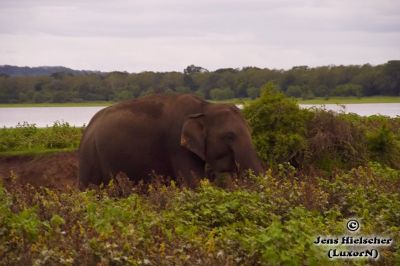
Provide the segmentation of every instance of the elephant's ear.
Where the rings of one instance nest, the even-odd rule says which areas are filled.
[[[194,114],[189,116],[184,123],[182,128],[180,144],[184,147],[188,149],[197,155],[203,160],[205,161],[205,141],[204,118],[204,114],[198,113],[200,114]]]

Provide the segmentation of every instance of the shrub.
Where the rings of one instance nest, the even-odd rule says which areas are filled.
[[[260,157],[275,169],[279,164],[287,162],[298,168],[308,171],[321,170],[329,174],[333,171],[341,169],[347,170],[360,165],[366,165],[370,160],[379,162],[400,170],[400,118],[391,118],[382,116],[362,117],[355,114],[347,114],[324,110],[314,109],[300,109],[297,103],[276,90],[274,84],[270,83],[264,87],[261,97],[251,102],[245,106],[244,113],[252,129],[253,140]]]
[[[304,161],[302,163],[303,167],[314,168],[330,172],[337,168],[342,169],[349,169],[366,163],[368,158],[367,152],[365,132],[363,130],[344,118],[346,115],[324,110],[315,110],[311,118],[307,123],[307,131],[306,136],[308,145],[306,149]]]
[[[268,83],[263,89],[261,96],[250,104],[246,105],[244,110],[244,114],[248,121],[252,129],[252,134],[254,143],[261,158],[269,163],[269,165],[273,166],[283,162],[292,161],[300,154],[302,153],[306,146],[305,133],[306,128],[305,123],[310,112],[300,109],[298,105],[294,100],[285,97],[282,93],[278,91],[273,83]]]
[[[378,130],[374,132],[370,132],[368,135],[368,148],[371,154],[371,158],[377,161],[388,163],[388,164],[397,168],[400,168],[400,141],[395,139],[394,133],[384,124]]]

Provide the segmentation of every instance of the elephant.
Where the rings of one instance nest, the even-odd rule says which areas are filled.
[[[200,179],[206,177],[207,172],[239,174],[248,169],[259,175],[263,170],[262,165],[258,158],[252,142],[249,128],[239,109],[233,105],[208,102],[192,94],[157,94],[120,102],[105,108],[96,113],[87,125],[82,136],[79,148],[79,187],[84,190],[91,184],[97,185],[106,184],[119,173],[122,172],[135,182],[142,180],[146,182],[155,174],[182,180],[188,187],[196,187]]]

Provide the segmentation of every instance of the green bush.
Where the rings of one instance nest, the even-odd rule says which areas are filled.
[[[348,114],[344,115],[341,115],[341,119],[345,120],[350,123],[364,134],[356,139],[352,143],[364,145],[367,150],[367,154],[366,157],[368,161],[375,161],[389,166],[393,168],[400,169],[400,117],[392,118],[379,115],[364,117],[353,114]]]
[[[351,120],[347,119],[347,115],[324,110],[314,110],[310,119],[307,123],[306,139],[308,144],[304,154],[304,159],[301,164],[305,168],[313,168],[331,172],[336,169],[349,169],[361,165],[366,164],[368,160],[367,142],[364,130],[354,124]]]
[[[309,113],[305,110],[300,109],[296,101],[289,98],[286,98],[284,94],[278,91],[273,83],[269,83],[263,89],[260,97],[244,107],[244,114],[252,129],[253,141],[257,149],[259,156],[271,166],[281,163],[293,160],[306,149],[306,141],[305,137],[306,123]]]
[[[382,125],[376,132],[372,132],[368,134],[368,147],[371,154],[371,158],[377,161],[387,162],[388,164],[400,169],[400,140],[396,140],[394,133],[385,125]]]
[[[276,90],[274,84],[270,83],[264,87],[261,97],[245,105],[244,113],[252,129],[253,140],[259,155],[270,167],[275,168],[280,164],[287,162],[300,169],[307,171],[321,170],[328,174],[336,170],[347,170],[360,165],[365,165],[370,161],[375,161],[400,170],[400,118],[392,118],[381,116],[362,117],[355,114],[347,114],[324,110],[314,109],[300,109],[297,103]]]

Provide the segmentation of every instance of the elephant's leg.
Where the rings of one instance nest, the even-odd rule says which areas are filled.
[[[80,158],[79,165],[79,187],[82,191],[83,190],[89,186],[89,184],[93,184],[98,185],[101,183],[101,174],[100,170],[93,161],[93,158],[92,158],[88,160],[84,158]]]
[[[102,163],[95,152],[81,153],[87,155],[85,156],[82,155],[79,159],[79,189],[83,189],[87,188],[90,184],[96,185],[100,185],[102,184],[107,185],[112,177],[111,173],[108,169],[106,172],[106,164]]]
[[[102,167],[97,163],[84,163],[79,166],[79,189],[83,189],[87,188],[90,184],[96,185],[98,186],[102,184],[107,185],[113,177],[113,175],[110,170],[106,172],[101,169]]]
[[[185,154],[180,154],[172,159],[172,163],[174,171],[175,176],[178,180],[182,180],[183,185],[187,186],[191,188],[195,188],[199,183],[200,179],[205,177],[205,173],[204,168],[205,165],[203,161],[194,154],[190,152],[184,153]]]

